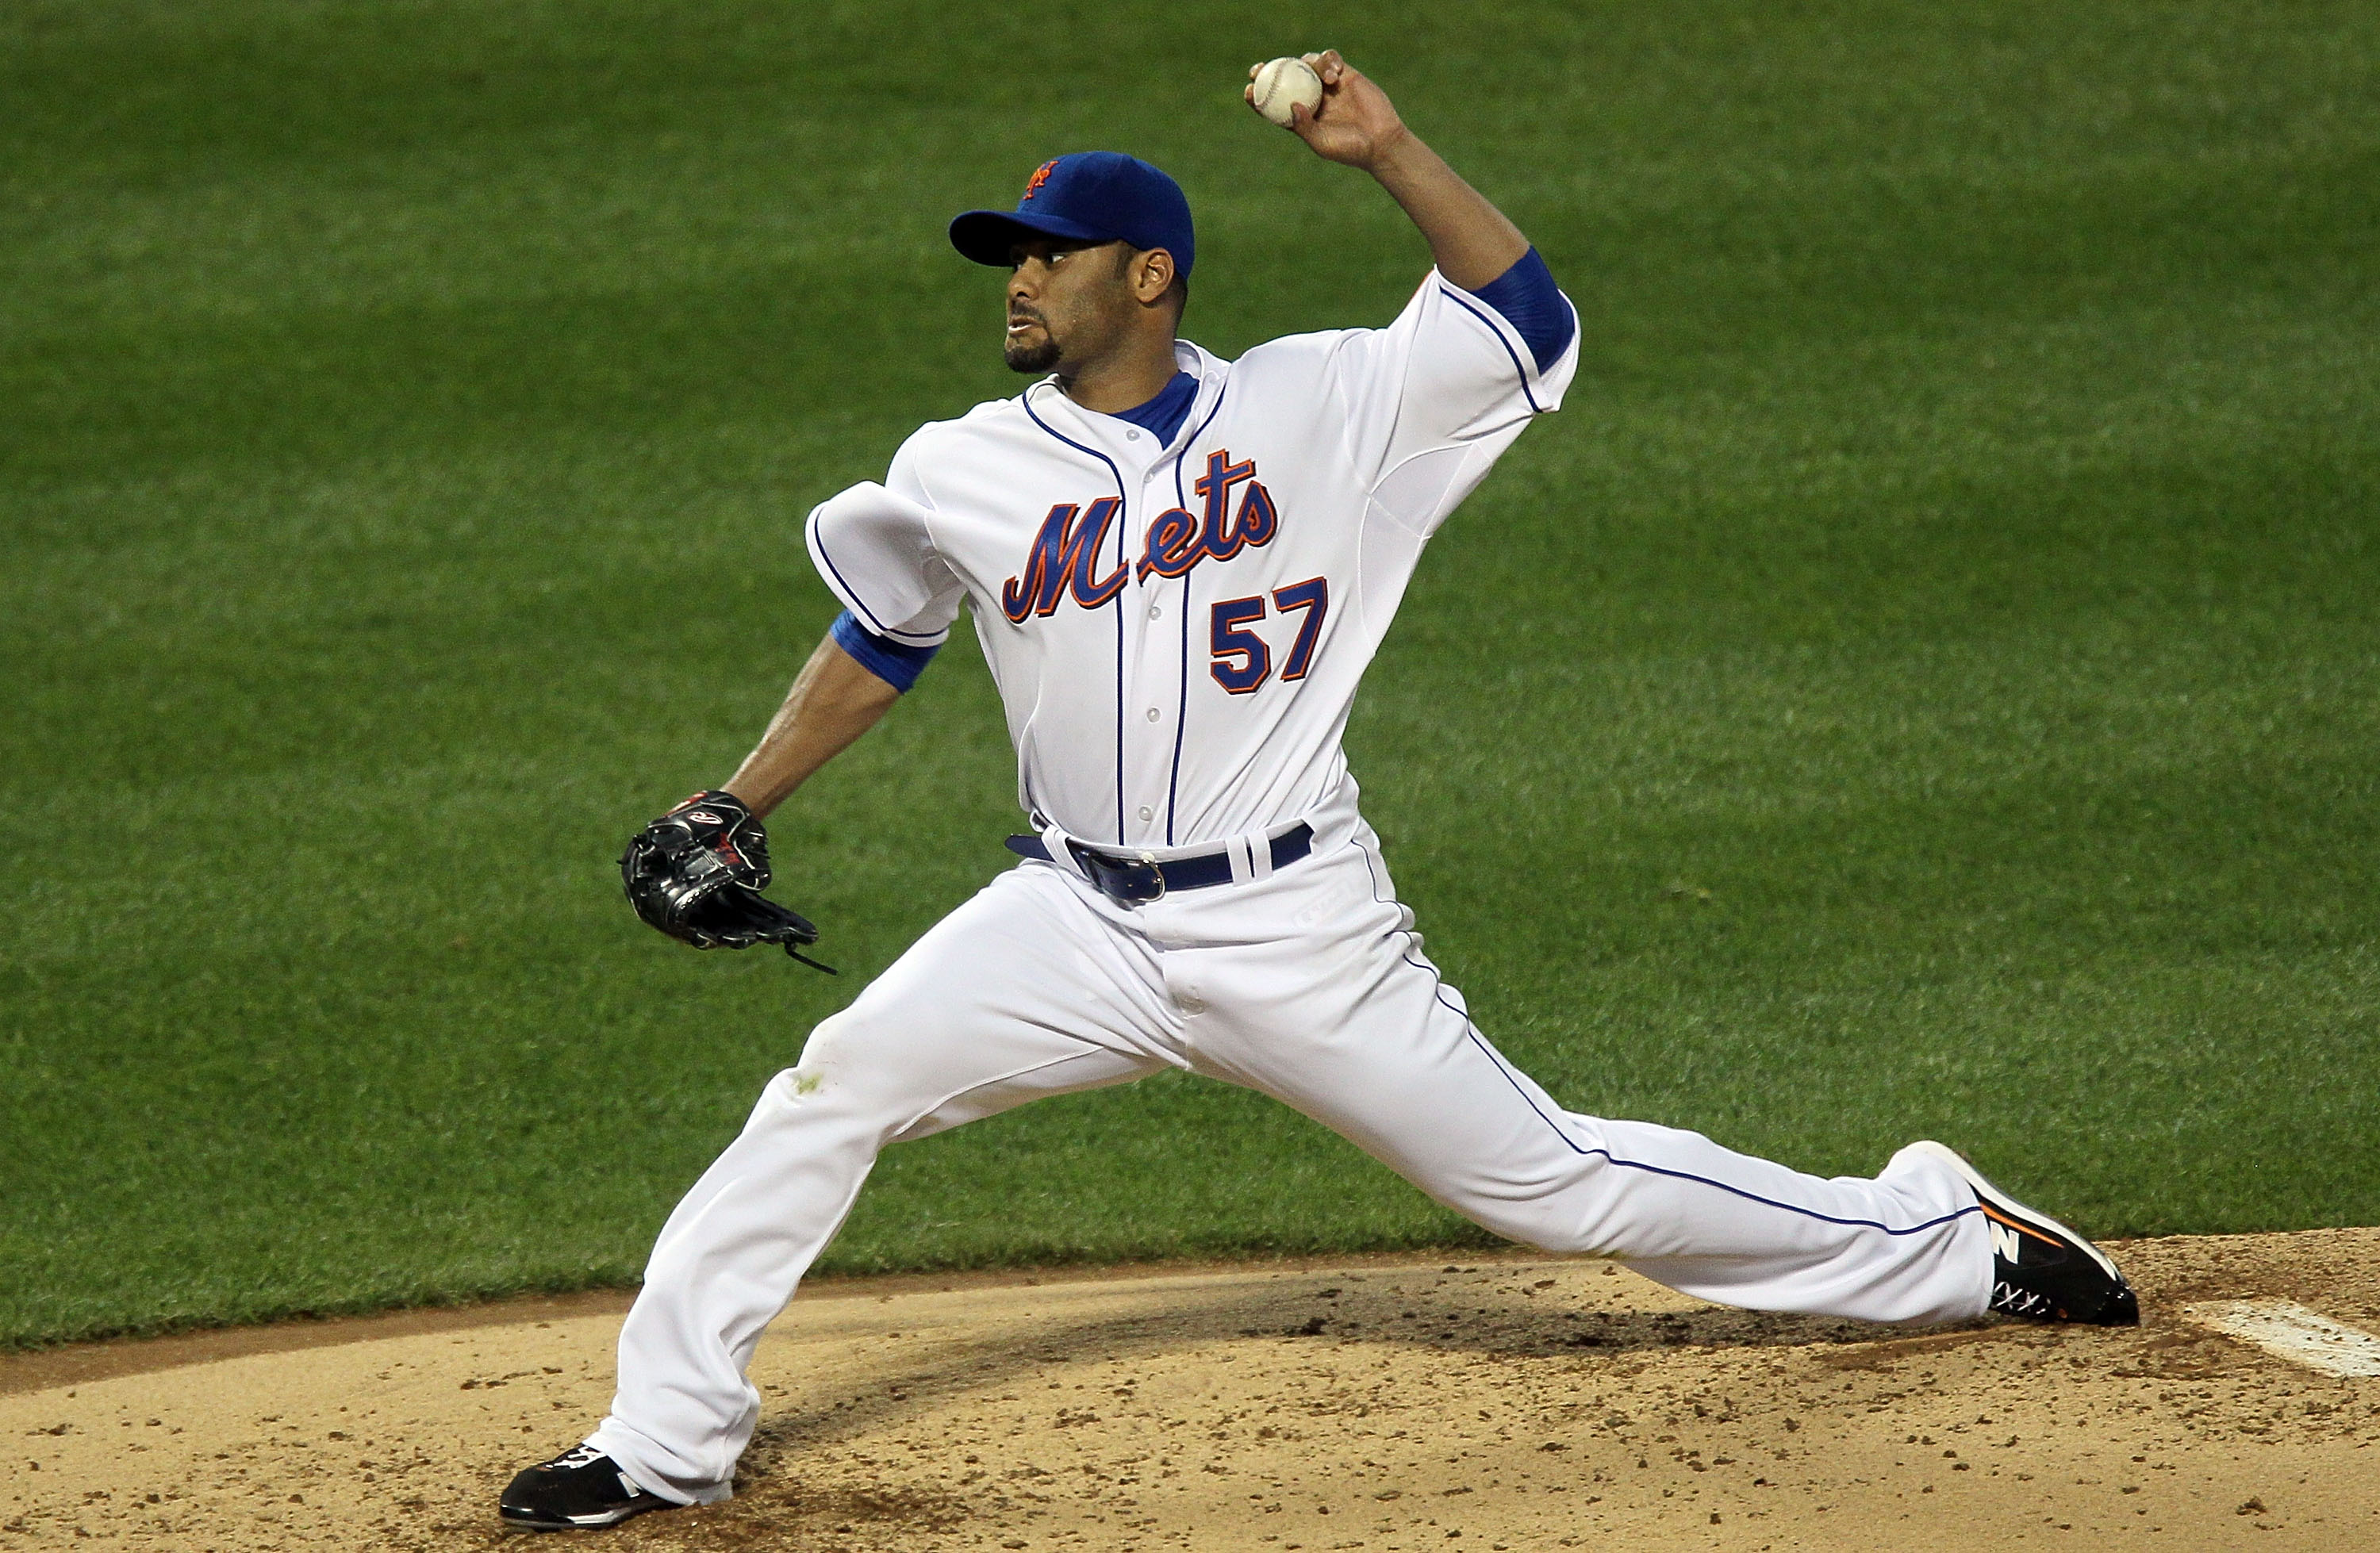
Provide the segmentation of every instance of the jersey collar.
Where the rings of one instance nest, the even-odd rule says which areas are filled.
[[[1143,466],[1169,456],[1193,438],[1210,418],[1228,381],[1230,363],[1186,340],[1174,341],[1176,366],[1198,378],[1199,385],[1190,411],[1172,440],[1160,448],[1148,436],[1135,442],[1125,436],[1129,424],[1115,417],[1089,411],[1077,405],[1060,389],[1054,373],[1032,384],[1020,398],[1029,402],[1033,412],[1043,419],[1063,423],[1069,435]]]

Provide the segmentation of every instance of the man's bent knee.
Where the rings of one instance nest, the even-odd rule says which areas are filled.
[[[860,1117],[895,1132],[908,1124],[920,1106],[931,1102],[912,1065],[886,1060],[875,1048],[869,1023],[846,1009],[815,1026],[795,1066],[780,1071],[767,1083],[752,1114],[751,1125],[781,1124],[805,1115]]]

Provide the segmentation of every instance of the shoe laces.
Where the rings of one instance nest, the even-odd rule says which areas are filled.
[[[2048,1295],[2021,1288],[2005,1280],[1997,1280],[1989,1304],[1991,1309],[2024,1316],[2044,1317],[2055,1316],[2055,1302]]]

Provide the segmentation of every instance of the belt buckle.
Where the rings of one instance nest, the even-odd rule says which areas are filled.
[[[1152,852],[1145,849],[1129,857],[1113,855],[1078,843],[1069,843],[1097,889],[1122,905],[1135,906],[1161,900],[1169,892],[1162,867]]]
[[[1121,903],[1130,905],[1151,904],[1163,898],[1169,891],[1161,866],[1151,851],[1144,849],[1130,858],[1112,857],[1103,854],[1095,854],[1107,871],[1101,881],[1103,889]]]

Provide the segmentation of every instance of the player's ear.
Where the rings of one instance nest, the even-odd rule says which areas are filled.
[[[1156,304],[1172,288],[1176,275],[1174,263],[1168,250],[1157,249],[1137,255],[1129,271],[1130,283],[1136,299],[1144,306]]]

